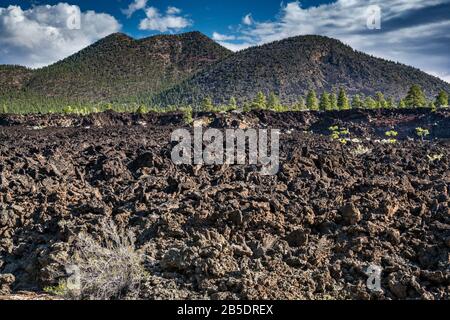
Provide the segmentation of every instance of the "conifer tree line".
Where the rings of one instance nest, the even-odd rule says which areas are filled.
[[[373,96],[362,96],[358,94],[349,97],[345,89],[341,87],[338,91],[324,92],[319,96],[315,90],[309,90],[305,98],[299,97],[298,102],[289,107],[281,105],[279,97],[272,93],[270,93],[267,99],[263,92],[258,92],[253,102],[244,105],[244,110],[259,109],[264,109],[277,111],[284,110],[298,111],[302,110],[319,111],[328,111],[358,109],[390,109],[413,108],[429,108],[433,109],[438,108],[448,107],[449,103],[449,97],[447,92],[441,90],[434,100],[428,100],[419,85],[412,85],[404,99],[396,101],[391,97],[386,97],[383,93],[378,92]]]
[[[86,114],[111,110],[122,112],[136,112],[140,113],[155,112],[169,112],[181,110],[188,108],[198,111],[214,112],[221,111],[242,110],[246,112],[253,110],[271,110],[280,112],[287,111],[331,111],[357,109],[379,109],[428,108],[435,109],[449,106],[449,94],[442,89],[434,99],[429,101],[419,85],[412,85],[403,99],[396,101],[391,97],[387,97],[379,91],[373,96],[366,96],[358,94],[350,96],[343,87],[329,92],[322,92],[319,96],[315,90],[309,90],[305,97],[300,96],[294,104],[288,106],[282,104],[280,98],[276,93],[272,92],[267,95],[262,92],[258,92],[252,101],[239,105],[235,96],[230,98],[227,104],[215,105],[212,99],[208,97],[196,105],[181,105],[161,106],[152,104],[151,100],[145,101],[137,100],[132,102],[92,103],[86,103],[79,101],[72,101],[54,98],[48,99],[37,96],[30,96],[10,97],[0,96],[0,113],[14,113],[18,114],[35,113],[67,113]]]

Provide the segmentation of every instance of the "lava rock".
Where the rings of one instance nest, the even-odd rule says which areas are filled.
[[[301,247],[307,245],[308,241],[308,234],[302,229],[298,229],[293,231],[286,237],[286,241],[288,242],[291,247]]]
[[[356,224],[361,221],[362,217],[360,210],[353,204],[347,204],[339,209],[342,215],[343,219],[346,224],[352,225]]]
[[[10,274],[0,274],[0,294],[3,295],[10,294],[11,292],[11,287],[12,285],[15,281],[16,280],[14,275]]]

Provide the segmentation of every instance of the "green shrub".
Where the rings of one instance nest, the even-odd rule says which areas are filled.
[[[330,136],[332,140],[337,140],[342,144],[347,144],[348,140],[348,136],[350,135],[350,131],[348,129],[344,128],[339,128],[339,126],[333,126],[329,127],[329,129],[331,131],[331,135]]]
[[[430,133],[428,129],[423,129],[425,128],[418,127],[417,129],[416,127],[416,132],[417,136],[421,138],[421,140],[425,140],[423,139],[430,135]]]
[[[396,137],[398,136],[398,132],[393,130],[392,130],[385,132],[385,136],[390,137]]]

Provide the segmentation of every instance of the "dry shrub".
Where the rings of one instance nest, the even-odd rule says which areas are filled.
[[[136,251],[134,235],[130,232],[126,233],[118,230],[116,225],[111,221],[104,220],[100,223],[99,234],[99,238],[95,238],[91,235],[86,233],[80,233],[76,249],[71,262],[78,269],[76,273],[73,277],[78,277],[79,288],[74,288],[73,285],[69,288],[69,295],[78,299],[99,300],[124,299],[138,298],[141,283],[144,279],[146,273],[142,263],[143,258],[141,254]]]

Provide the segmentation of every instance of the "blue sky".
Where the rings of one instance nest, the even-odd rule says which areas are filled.
[[[213,0],[148,0],[146,5],[158,8],[162,12],[166,10],[169,5],[181,9],[184,15],[191,19],[193,24],[187,28],[183,28],[183,31],[188,31],[199,30],[211,37],[214,32],[220,32],[224,33],[228,31],[230,26],[239,25],[244,16],[251,13],[254,18],[262,21],[273,19],[278,13],[282,5],[282,1],[276,0],[225,0],[221,1]],[[128,7],[132,0],[38,0],[27,1],[23,0],[14,1],[4,0],[0,0],[0,7],[7,7],[10,5],[17,5],[25,10],[37,5],[53,5],[63,2],[78,5],[82,11],[92,10],[107,13],[115,17],[123,26],[122,31],[136,38],[162,33],[157,30],[139,30],[139,24],[140,20],[145,18],[145,12],[141,10],[136,11],[131,18],[127,18],[122,11]],[[305,7],[333,2],[330,0],[326,1],[322,0],[309,0],[301,2]],[[179,32],[176,30],[172,30],[164,33],[173,33]]]
[[[164,12],[169,5],[183,10],[185,16],[194,22],[191,26],[182,29],[184,31],[200,30],[211,37],[214,31],[227,31],[229,25],[235,24],[239,24],[242,17],[251,12],[263,19],[270,19],[276,14],[280,6],[280,1],[268,1],[262,6],[257,4],[262,1],[254,0],[228,0],[224,1],[198,0],[189,1],[183,0],[175,0],[171,1],[163,0],[155,0],[146,2],[150,6],[155,7]],[[123,14],[122,10],[127,8],[132,1],[130,0],[76,0],[68,1],[48,0],[40,1],[36,0],[32,1],[14,1],[0,0],[0,7],[7,7],[10,5],[19,5],[22,9],[26,9],[30,8],[34,5],[48,4],[53,5],[61,2],[65,2],[78,5],[82,11],[92,10],[107,13],[115,17],[122,25],[122,31],[134,37],[138,38],[160,33],[158,30],[139,30],[139,24],[140,20],[145,18],[146,14],[143,10],[138,10],[129,18]],[[171,30],[163,33],[175,33],[182,30]]]
[[[284,0],[188,0],[72,0],[62,1],[48,0],[18,1],[0,0],[0,64],[17,64],[38,67],[50,64],[75,52],[113,32],[124,32],[136,38],[140,38],[162,33],[176,33],[199,30],[228,48],[238,50],[292,36],[307,34],[320,34],[339,39],[357,49],[379,57],[408,64],[450,81],[450,0]],[[366,21],[376,22],[377,11],[373,11],[373,6],[379,10],[379,28],[369,28]],[[78,14],[78,28],[68,27],[67,21],[72,19],[74,12]]]

